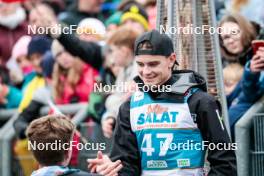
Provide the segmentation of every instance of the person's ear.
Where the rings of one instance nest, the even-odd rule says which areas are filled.
[[[172,68],[174,66],[176,59],[176,55],[177,54],[173,53],[169,56],[168,60],[169,58],[169,68]]]
[[[68,166],[68,165],[70,162],[72,155],[72,149],[70,148],[67,150],[65,150],[65,157],[63,162],[62,163],[63,166]],[[71,148],[71,145],[70,146]]]

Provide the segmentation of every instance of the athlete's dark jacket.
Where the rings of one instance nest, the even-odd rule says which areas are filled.
[[[206,84],[204,79],[199,75],[191,71],[176,71],[170,79],[164,85],[172,85],[172,92],[164,92],[160,93],[148,92],[153,99],[183,99],[186,94],[191,87],[198,87],[200,90],[194,93],[188,100],[188,105],[194,121],[200,130],[204,141],[208,141],[211,143],[231,143],[228,135],[226,129],[222,127],[222,123],[217,115],[216,110],[218,110],[221,114],[221,108],[219,102],[215,100],[215,98],[206,93]],[[113,138],[113,144],[110,157],[113,162],[119,159],[122,161],[123,167],[119,174],[122,176],[139,176],[141,173],[141,165],[140,152],[137,145],[137,140],[135,135],[132,131],[130,123],[130,99],[124,103],[120,107]],[[236,163],[235,152],[232,150],[209,150],[207,158],[210,164],[209,176],[236,176]],[[143,83],[137,76],[134,80],[138,83]]]

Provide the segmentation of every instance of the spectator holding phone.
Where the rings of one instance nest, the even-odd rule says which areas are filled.
[[[260,47],[258,47],[258,48],[251,61],[250,61],[246,64],[242,82],[242,89],[244,93],[247,98],[254,102],[256,101],[263,95],[264,91],[264,46]],[[264,40],[262,40],[262,41],[264,45]]]
[[[238,63],[242,65],[245,69],[250,66],[248,63],[260,57],[259,53],[257,57],[255,53],[254,55],[252,44],[251,44],[253,40],[259,40],[264,39],[264,30],[257,23],[251,22],[247,20],[239,14],[232,14],[224,17],[221,21],[219,26],[222,27],[223,31],[220,36],[220,41],[224,67],[232,63]],[[247,71],[246,70],[243,77],[234,89],[227,97],[228,104],[230,105],[228,111],[232,137],[234,138],[234,128],[235,124],[243,115],[255,102],[257,98],[251,95],[245,94],[245,87],[244,82],[249,82],[245,84],[250,84],[251,80],[248,81],[249,78],[245,79],[245,75]],[[254,64],[253,62],[253,67],[255,68]],[[252,91],[249,93],[252,94]]]
[[[239,63],[244,66],[246,62],[252,58],[253,54],[251,46],[251,42],[256,39],[258,35],[264,36],[264,32],[263,31],[258,24],[249,21],[242,16],[238,14],[231,14],[222,18],[220,22],[219,26],[222,30],[220,36],[221,53],[222,57],[223,67],[231,63]]]
[[[241,92],[238,98],[238,102],[229,109],[229,117],[231,129],[232,138],[234,139],[235,134],[234,133],[235,124],[250,107],[264,94],[264,47],[259,47],[254,55],[251,60],[247,62],[245,66],[243,75],[240,85],[241,83]],[[263,43],[264,45],[264,41],[263,39]]]

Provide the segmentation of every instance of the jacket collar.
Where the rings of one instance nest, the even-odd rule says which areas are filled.
[[[164,86],[169,85],[171,86],[171,91],[169,92],[155,92],[149,91],[147,92],[151,97],[155,99],[182,100],[190,88],[194,88],[195,87],[199,88],[204,91],[207,91],[205,79],[202,76],[195,72],[190,70],[175,70],[177,71],[173,71],[172,76],[163,84]],[[139,76],[138,76],[134,78],[134,81],[140,85],[144,85],[144,83],[140,78]],[[142,91],[142,87],[140,86],[139,85],[139,90]]]

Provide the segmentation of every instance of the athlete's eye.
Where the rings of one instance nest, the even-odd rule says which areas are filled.
[[[151,67],[155,67],[159,65],[159,62],[151,62],[147,64]]]
[[[143,67],[145,65],[143,63],[139,62],[137,62],[137,64],[139,67]]]

